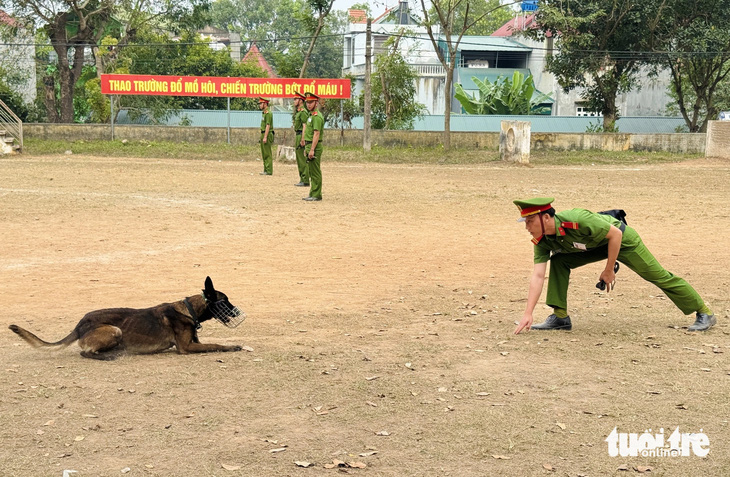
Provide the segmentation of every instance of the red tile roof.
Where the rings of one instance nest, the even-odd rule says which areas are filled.
[[[367,13],[365,10],[357,9],[349,9],[348,13],[351,23],[355,24],[358,23],[367,23]]]
[[[12,27],[19,27],[20,23],[14,18],[9,15],[4,11],[0,9],[0,24],[3,24]]]
[[[534,14],[530,14],[526,16],[519,15],[511,19],[493,33],[490,35],[497,37],[507,37],[511,36],[516,32],[524,30],[528,28],[534,28],[536,27]]]
[[[244,57],[242,61],[251,61],[255,62],[258,66],[268,73],[269,77],[277,77],[270,65],[267,62],[254,42],[251,47]]]

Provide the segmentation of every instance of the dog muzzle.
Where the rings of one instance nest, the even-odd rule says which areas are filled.
[[[225,300],[221,300],[209,305],[209,309],[213,317],[214,318],[229,328],[235,328],[241,324],[246,318],[246,314],[237,307],[232,305]]]

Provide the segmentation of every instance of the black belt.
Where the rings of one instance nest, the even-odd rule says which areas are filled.
[[[302,130],[295,130],[296,135],[297,134],[301,134],[302,132]]]
[[[305,141],[305,144],[312,144],[313,141]],[[323,143],[323,141],[318,141],[317,145],[318,144],[319,145]]]

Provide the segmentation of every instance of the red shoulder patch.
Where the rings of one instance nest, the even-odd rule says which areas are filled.
[[[579,223],[575,222],[561,222],[561,227],[568,229],[576,230],[579,229]]]

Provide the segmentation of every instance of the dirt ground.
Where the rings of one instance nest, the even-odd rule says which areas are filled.
[[[326,476],[330,475],[407,476],[636,475],[651,468],[651,475],[730,475],[730,354],[730,240],[730,162],[699,160],[667,164],[523,167],[496,163],[470,166],[323,163],[323,202],[302,202],[294,165],[276,163],[273,177],[260,176],[261,163],[23,155],[0,159],[0,434],[2,475],[62,477],[64,470],[77,470],[76,476]],[[661,292],[626,269],[619,271],[616,291],[607,296],[595,289],[600,264],[575,270],[569,297],[574,331],[512,334],[524,308],[532,260],[530,237],[519,222],[512,198],[554,195],[557,210],[580,207],[596,210],[620,207],[663,266],[691,282],[718,315],[718,325],[707,333],[686,332],[694,317],[684,317]],[[248,315],[245,322],[233,331],[213,321],[203,324],[200,341],[249,346],[239,353],[126,356],[110,363],[83,359],[76,345],[56,351],[33,349],[6,328],[13,322],[52,342],[65,336],[88,310],[112,307],[148,307],[199,293],[206,276]],[[710,452],[706,457],[610,457],[605,440],[614,428],[623,433],[672,433],[678,426],[681,432],[707,434]],[[535,315],[538,322],[550,312],[541,302]]]

